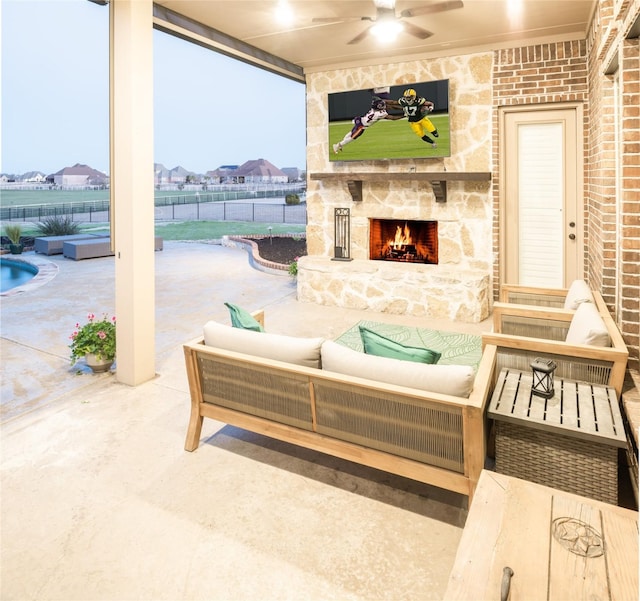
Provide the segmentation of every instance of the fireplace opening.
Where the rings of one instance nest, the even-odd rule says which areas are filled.
[[[370,248],[369,259],[378,260],[417,263],[438,264],[438,236],[437,221],[378,219],[370,219]]]

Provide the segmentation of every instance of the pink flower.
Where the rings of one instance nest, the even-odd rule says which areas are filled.
[[[111,320],[114,324],[116,321],[116,317],[114,316],[112,316]]]
[[[97,332],[97,336],[101,339],[105,339],[106,337],[106,336],[105,332],[101,330],[102,331]]]
[[[90,312],[87,316],[87,318],[89,321],[93,321],[94,318],[95,320],[95,314],[91,313]]]

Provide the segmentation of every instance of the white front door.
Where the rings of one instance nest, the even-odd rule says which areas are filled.
[[[572,280],[582,276],[581,250],[583,246],[582,173],[582,152],[581,107],[576,105],[567,108],[517,107],[501,109],[501,229],[502,281],[511,284],[558,288],[568,286]]]

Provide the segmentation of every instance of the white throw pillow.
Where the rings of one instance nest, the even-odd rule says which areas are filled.
[[[593,295],[587,283],[583,280],[574,280],[568,290],[564,305],[564,310],[576,310],[579,305],[585,302],[589,302],[593,303],[594,301]]]
[[[565,341],[570,344],[578,344],[607,347],[611,346],[611,340],[604,321],[594,304],[590,303],[583,303],[577,306],[575,314],[572,319]]]
[[[324,338],[301,338],[253,331],[233,327],[210,320],[204,327],[204,338],[205,344],[214,347],[308,367],[320,368],[320,349]]]
[[[342,374],[364,378],[375,381],[404,386],[421,390],[467,398],[472,390],[475,377],[475,372],[472,366],[425,364],[365,354],[331,341],[326,341],[321,345],[322,369]]]

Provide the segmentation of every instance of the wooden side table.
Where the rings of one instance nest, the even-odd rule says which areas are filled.
[[[615,391],[612,387],[556,378],[554,397],[547,399],[531,394],[532,374],[504,367],[499,375],[496,387],[488,408],[488,416],[496,421],[496,471],[505,474],[613,504],[618,504],[618,448],[625,448],[627,444],[621,412]]]
[[[608,599],[625,600],[638,599],[638,513],[633,511],[552,489],[522,480],[484,470],[481,474],[460,542],[444,598],[448,601],[471,601],[508,599],[514,601],[545,599],[552,601]],[[513,572],[511,579],[504,579],[505,567]]]

